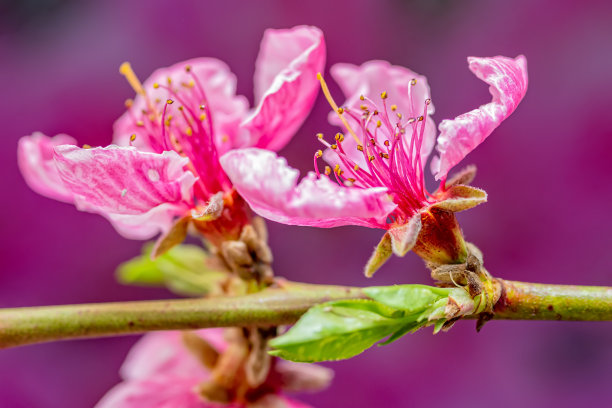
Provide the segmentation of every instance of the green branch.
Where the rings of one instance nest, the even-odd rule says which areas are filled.
[[[141,333],[158,330],[184,330],[213,327],[286,325],[293,323],[312,306],[332,300],[366,298],[361,289],[349,287],[296,284],[292,283],[246,296],[152,301],[126,302],[5,309],[0,310],[0,349],[30,344],[69,339],[99,337]],[[495,307],[495,319],[524,320],[612,320],[612,287],[589,287],[535,284],[498,280],[502,288],[500,299]]]
[[[495,306],[495,319],[524,320],[552,320],[575,321],[612,321],[612,287],[535,284],[497,279],[502,288],[501,295]]]

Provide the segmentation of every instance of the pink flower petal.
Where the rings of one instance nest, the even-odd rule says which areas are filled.
[[[265,31],[259,55],[256,62],[255,80],[255,96],[258,106],[242,124],[251,134],[251,146],[275,150],[283,148],[301,125],[311,109],[319,89],[319,83],[315,75],[324,69],[326,49],[322,33],[318,28],[309,26],[300,26],[290,29]]]
[[[480,79],[490,85],[489,90],[493,98],[491,102],[471,111],[458,116],[452,120],[445,120],[440,123],[439,128],[441,133],[438,139],[437,149],[440,154],[438,159],[432,162],[432,170],[437,180],[445,178],[451,168],[461,161],[464,157],[489,136],[496,127],[514,111],[526,93],[528,82],[526,59],[521,55],[514,59],[499,56],[490,58],[484,58],[468,57],[469,69]]]
[[[63,134],[57,135],[51,138],[37,131],[30,136],[23,137],[19,140],[18,149],[18,161],[19,167],[23,176],[30,188],[41,195],[61,201],[68,202],[73,202],[73,195],[71,191],[67,189],[60,177],[53,159],[53,151],[54,147],[65,144],[73,145],[76,144],[76,140],[69,136]]]
[[[186,348],[182,338],[182,331],[165,331],[161,332],[152,332],[145,335],[133,346],[121,368],[120,374],[124,380],[144,379],[159,375],[165,375],[179,377],[194,377],[203,379],[208,375],[204,367]],[[218,351],[222,352],[226,347],[222,329],[208,329],[195,332],[202,337]]]
[[[131,238],[140,238],[170,227],[173,217],[181,214],[191,207],[191,191],[195,178],[191,172],[182,170],[187,161],[174,152],[166,152],[160,154],[140,152],[133,148],[122,148],[115,146],[104,148],[82,149],[75,146],[64,145],[55,148],[55,162],[61,178],[65,186],[74,196],[75,203],[80,210],[99,213],[114,221],[121,233]]]
[[[275,153],[265,150],[251,148],[232,151],[221,157],[221,164],[239,193],[251,206],[256,213],[268,219],[286,224],[325,227],[331,227],[343,225],[358,225],[376,227],[384,225],[387,216],[396,206],[386,193],[387,189],[383,187],[366,189],[342,187],[325,176],[318,178],[311,172],[298,184],[299,171],[289,167],[285,159],[278,157]]]
[[[405,117],[417,117],[423,114],[425,100],[432,98],[426,76],[418,74],[405,67],[391,65],[388,61],[374,60],[365,63],[360,66],[342,63],[332,66],[330,73],[345,95],[346,101],[340,105],[359,109],[365,102],[360,99],[362,95],[382,107],[381,92],[387,92],[386,102],[389,116],[394,118],[396,113],[400,113]],[[436,131],[435,124],[429,116],[434,113],[434,106],[431,102],[427,109],[428,114],[423,143],[421,149],[421,159],[424,164],[433,149],[435,142]],[[340,126],[341,123],[335,112],[331,112],[329,117],[331,123]],[[411,133],[407,132],[405,136],[408,140],[407,146],[410,146]],[[397,105],[397,109],[394,113],[389,108],[393,105]],[[354,150],[347,149],[348,154],[357,155]],[[415,85],[409,85],[412,79],[417,81]],[[351,126],[356,122],[350,121]],[[376,124],[374,120],[372,127]]]
[[[94,408],[211,408],[232,407],[226,405],[216,404],[207,402],[198,396],[196,389],[201,380],[197,378],[190,378],[167,376],[162,375],[148,379],[127,381],[119,384],[112,388]]]
[[[178,128],[185,129],[192,125],[186,123],[181,113],[176,111],[179,105],[186,105],[197,117],[202,113],[199,106],[205,103],[201,100],[200,85],[204,91],[212,119],[216,146],[221,153],[232,148],[244,146],[248,143],[247,133],[239,127],[248,111],[248,103],[245,97],[236,95],[236,77],[225,63],[213,58],[198,58],[181,62],[166,68],[158,69],[144,82],[143,86],[150,100],[156,107],[158,114],[162,112],[166,99],[179,99],[176,104],[170,106],[168,114],[172,114],[175,122],[179,121]],[[114,143],[123,146],[129,145],[131,134],[137,135],[133,145],[142,150],[160,153],[165,150],[163,141],[159,140],[162,131],[152,132],[150,122],[142,110],[148,110],[149,105],[145,96],[137,95],[130,110],[122,115],[114,125]],[[165,88],[168,84],[169,77],[176,92],[170,92]],[[139,126],[137,121],[142,121],[145,126]],[[185,71],[189,65],[191,72]],[[161,86],[154,88],[155,83]]]

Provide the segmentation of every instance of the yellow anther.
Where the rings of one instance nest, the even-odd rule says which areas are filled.
[[[401,120],[403,116],[401,113],[397,113],[398,120],[399,118]]]
[[[133,105],[133,100],[131,99],[126,99],[125,103],[125,107],[127,108],[131,108]]]
[[[360,109],[364,111],[367,111],[368,109],[369,108],[365,105],[360,105]]]
[[[143,121],[140,121],[140,120],[136,122],[136,125],[140,127],[143,127],[144,125]]]
[[[391,109],[392,111],[396,111],[397,109],[397,105],[393,104],[392,106],[391,104]]]
[[[419,116],[418,119],[418,121],[423,121],[424,119],[424,117],[423,116]]]
[[[379,154],[381,158],[383,158],[388,159],[389,157],[390,156],[386,153],[384,153],[380,152]]]
[[[194,80],[190,80],[188,84],[187,84],[189,88],[193,88],[195,85],[195,84]]]
[[[334,168],[334,172],[338,173],[340,171],[340,167],[339,164],[336,164]]]
[[[410,82],[411,85],[413,86],[417,84],[417,80],[416,79],[412,79]]]
[[[342,115],[344,113],[344,109],[341,107],[337,109],[337,113],[340,115]]]
[[[168,85],[171,85],[172,83],[172,79],[169,77],[167,77],[167,81]]]
[[[382,125],[382,123],[379,119],[376,123],[376,125],[379,129]]]
[[[357,150],[359,151],[363,151],[363,149],[364,149],[362,145],[357,145]]]
[[[91,146],[88,144],[84,144],[83,147],[83,149],[91,149]]]
[[[136,134],[132,134],[130,137],[130,141],[133,142],[136,140]]]
[[[390,145],[390,144],[389,140],[385,140],[384,143],[385,146],[389,147]]]
[[[316,136],[319,140],[322,140],[324,136],[323,133],[317,133]]]
[[[331,168],[329,166],[325,166],[325,174],[329,176],[331,173]]]
[[[185,130],[185,133],[188,135],[186,136],[191,136],[193,135],[193,131],[191,127],[187,127]]]
[[[130,85],[137,94],[145,95],[144,89],[141,83],[135,74],[129,62],[125,62],[120,65],[119,71],[126,79]]]
[[[333,144],[329,147],[334,150],[337,149],[338,146],[335,144]]]
[[[355,183],[356,179],[352,178],[347,178],[347,181],[351,183]]]
[[[371,162],[375,160],[375,156],[369,156],[369,161]]]
[[[202,113],[199,117],[200,121],[204,121],[206,118],[206,114]]]
[[[159,87],[159,83],[155,82],[154,84],[153,82],[153,87],[154,89],[158,89]]]
[[[228,142],[229,140],[229,136],[225,134],[222,137],[222,142]]]
[[[205,110],[206,106],[205,108],[205,105],[200,105],[199,108],[201,110]]]
[[[318,150],[315,154],[316,157],[318,158],[322,157],[323,152],[321,151],[323,150]]]
[[[356,164],[355,163],[354,170],[357,171],[359,170],[359,166]]]
[[[381,98],[383,99],[387,99],[388,95],[386,91],[383,91],[381,94]]]
[[[361,101],[365,100],[365,97],[363,95],[360,95],[360,100],[363,100]]]
[[[191,67],[190,65],[186,65],[185,67],[185,71],[187,72],[191,72]]]
[[[357,143],[359,143],[359,139],[346,120],[340,112],[339,114],[339,108],[333,99],[326,83],[321,73],[317,73],[317,78],[320,82],[323,93],[331,107],[337,112],[339,117],[343,124],[352,136],[353,136]]]
[[[174,101],[171,99],[167,99],[166,103],[169,104],[173,104]]]

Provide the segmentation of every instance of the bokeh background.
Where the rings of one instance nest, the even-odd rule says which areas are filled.
[[[227,62],[238,76],[238,92],[252,99],[252,76],[262,30],[310,23],[324,29],[328,48],[328,67],[337,62],[361,63],[370,59],[385,59],[428,76],[439,120],[460,114],[489,100],[487,88],[467,70],[466,56],[527,55],[531,88],[517,111],[466,162],[476,163],[480,171],[474,184],[489,191],[489,203],[459,215],[466,237],[482,249],[491,273],[509,279],[552,283],[612,285],[611,237],[612,167],[612,4],[608,1],[519,0],[515,1],[388,1],[140,1],[1,0],[0,5],[0,194],[0,307],[10,307],[171,297],[164,290],[124,287],[114,281],[115,265],[139,253],[141,243],[120,238],[104,219],[36,195],[25,185],[16,165],[17,139],[38,129],[50,135],[65,132],[92,146],[110,142],[112,122],[123,112],[123,101],[133,92],[117,71],[120,63],[128,59],[143,79],[158,67],[196,56],[214,56]],[[568,407],[608,405],[612,399],[612,327],[609,323],[491,322],[477,335],[472,321],[458,323],[451,332],[432,336],[429,328],[389,346],[372,349],[352,360],[330,364],[337,373],[332,389],[302,399],[318,407]],[[117,370],[136,336],[109,339],[61,342],[0,351],[0,407],[46,407],[79,408],[92,406],[118,379]],[[328,230],[270,225],[277,274],[306,282],[356,285],[429,282],[427,271],[415,255],[392,261],[369,282],[360,271],[381,232],[357,227]],[[318,131],[335,131],[326,121],[327,105],[321,96],[312,114],[284,153],[292,164],[309,171]],[[337,86],[331,89],[341,99]]]

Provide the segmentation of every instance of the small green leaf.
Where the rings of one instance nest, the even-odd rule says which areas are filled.
[[[117,273],[118,279],[121,283],[148,286],[165,286],[169,289],[181,295],[201,295],[216,291],[220,283],[225,277],[225,273],[207,267],[208,254],[200,247],[193,245],[177,245],[166,253],[153,260],[151,256],[153,245],[148,244],[143,247],[143,254],[118,266]]]
[[[421,322],[410,321],[395,332],[391,334],[389,338],[383,342],[378,344],[381,346],[390,344],[396,341],[405,335],[409,333],[414,333],[428,323],[427,321]]]
[[[390,307],[404,311],[408,314],[420,313],[432,306],[437,301],[448,296],[450,290],[448,289],[415,284],[413,285],[398,285],[390,286],[368,287],[363,289],[364,293],[371,298]]]
[[[378,341],[399,329],[408,322],[403,317],[393,318],[398,315],[397,311],[377,302],[369,300],[345,300],[326,303],[313,307],[285,334],[272,340],[270,344],[274,349],[269,353],[293,361],[306,362],[327,361],[345,359],[358,355]]]

